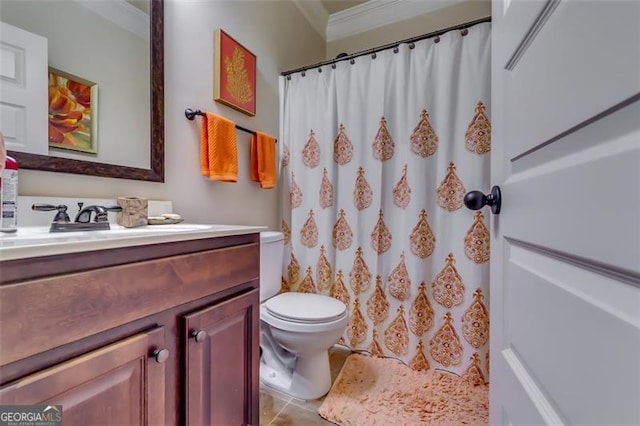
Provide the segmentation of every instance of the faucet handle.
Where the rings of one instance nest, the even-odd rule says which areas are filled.
[[[55,206],[50,204],[37,203],[32,205],[32,210],[37,211],[51,211],[56,210],[59,212],[54,216],[53,222],[70,222],[70,218],[66,212],[68,208],[66,205],[59,205]]]
[[[56,206],[51,204],[37,203],[32,205],[32,210],[37,211],[49,211],[58,210],[62,208],[67,209],[67,206],[63,205],[60,205]]]

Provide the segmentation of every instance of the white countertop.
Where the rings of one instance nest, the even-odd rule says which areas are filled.
[[[49,233],[49,226],[19,227],[16,233],[0,233],[0,261],[100,250],[190,240],[255,233],[268,230],[266,226],[217,225],[192,224],[181,223],[169,225],[151,225],[134,228],[125,228],[111,223],[111,230]]]

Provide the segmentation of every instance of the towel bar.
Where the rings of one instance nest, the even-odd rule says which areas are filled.
[[[200,110],[195,110],[195,111],[189,108],[188,107],[185,111],[185,115],[188,120],[194,120],[197,115],[201,116],[205,116],[205,113]],[[236,128],[245,132],[255,135],[257,133],[256,132],[252,130],[236,124],[235,125]],[[276,138],[276,142],[277,144],[277,140]]]

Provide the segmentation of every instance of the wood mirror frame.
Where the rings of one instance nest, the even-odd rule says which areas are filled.
[[[164,7],[163,0],[151,0],[151,41],[150,52],[151,56],[150,67],[151,110],[150,137],[150,169],[55,157],[12,151],[8,151],[9,155],[16,159],[20,168],[45,171],[58,172],[106,177],[159,182],[164,182],[164,42]]]

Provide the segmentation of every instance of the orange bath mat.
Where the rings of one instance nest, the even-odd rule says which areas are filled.
[[[396,360],[353,354],[348,357],[339,375],[318,411],[323,418],[342,426],[351,425],[385,426],[392,425],[488,425],[489,385],[474,385],[454,375],[430,370],[426,372],[415,371]]]

